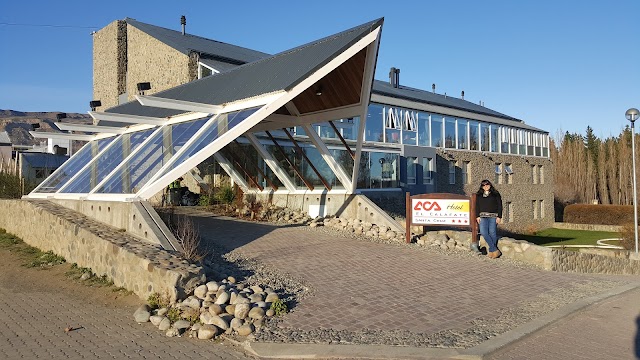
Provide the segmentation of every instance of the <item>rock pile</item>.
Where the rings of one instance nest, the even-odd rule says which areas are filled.
[[[265,325],[266,319],[276,315],[276,308],[280,311],[287,311],[274,289],[258,285],[248,286],[237,284],[235,278],[230,276],[220,282],[212,281],[196,287],[191,295],[185,299],[174,304],[164,304],[155,310],[148,305],[143,305],[134,312],[134,320],[139,323],[150,322],[169,337],[186,335],[190,337],[208,340],[222,334],[248,336]]]
[[[299,224],[307,224],[313,219],[304,212],[287,208],[278,207],[273,205],[252,209],[251,205],[246,205],[242,208],[236,210],[239,216],[251,218],[252,220],[267,221],[278,223]]]
[[[308,225],[312,228],[323,226],[336,229],[347,233],[351,233],[358,236],[401,242],[405,241],[404,233],[393,231],[389,226],[373,224],[368,222],[364,222],[358,219],[351,219],[340,217],[326,216],[328,217],[319,217],[310,221]]]

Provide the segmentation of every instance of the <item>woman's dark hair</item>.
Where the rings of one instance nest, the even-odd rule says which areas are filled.
[[[499,194],[498,190],[496,189],[490,181],[485,179],[481,181],[479,189],[477,192],[478,195],[480,195],[484,193],[483,185],[490,185],[490,187],[489,192],[495,194]]]

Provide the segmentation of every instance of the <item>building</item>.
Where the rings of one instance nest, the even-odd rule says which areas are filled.
[[[380,19],[276,55],[272,55],[188,34],[184,26],[180,32],[128,19],[113,22],[94,34],[94,98],[102,104],[93,111],[97,133],[88,147],[76,155],[78,176],[63,171],[32,193],[31,197],[82,196],[95,199],[150,198],[173,180],[213,157],[237,184],[251,193],[303,197],[310,195],[363,194],[391,212],[404,213],[404,192],[419,193],[447,192],[473,193],[482,179],[493,180],[503,195],[506,227],[515,230],[549,227],[553,221],[553,167],[549,158],[548,133],[509,116],[457,97],[401,86],[399,69],[391,68],[388,81],[372,80],[382,23]],[[305,211],[310,210],[303,200],[297,201]]]

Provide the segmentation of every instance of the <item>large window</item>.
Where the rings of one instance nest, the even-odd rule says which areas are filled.
[[[402,139],[403,144],[413,145],[417,145],[417,121],[418,113],[413,111],[405,110],[401,110],[400,113],[402,117]]]
[[[455,148],[456,146],[456,123],[455,118],[449,117],[445,117],[445,147],[448,148]]]
[[[456,162],[452,160],[453,161],[449,161],[449,184],[455,184],[456,182]]]
[[[368,111],[367,118],[365,128],[365,140],[373,142],[382,142],[384,138],[383,135],[383,106],[376,104],[372,104],[368,107]]]
[[[491,151],[490,148],[490,125],[486,123],[481,123],[480,130],[481,135],[480,136],[481,146],[481,150],[484,151]]]
[[[490,151],[493,152],[498,152],[498,148],[499,136],[498,138],[499,130],[498,132],[499,128],[497,125],[490,124]]]
[[[401,122],[402,122],[401,112],[399,112],[397,108],[385,107],[383,111],[385,122],[385,143],[400,143]]]
[[[467,120],[461,119],[457,119],[457,148],[460,149],[467,149],[468,147],[468,143],[467,124],[468,124]]]
[[[431,146],[430,139],[430,128],[429,113],[419,112],[418,115],[418,145],[423,146]]]
[[[441,115],[433,114],[431,116],[431,147],[444,147],[443,136],[443,118]]]
[[[479,126],[478,122],[473,121],[469,121],[469,149],[472,150],[478,150],[480,149],[479,144]]]
[[[369,175],[368,182],[368,188],[376,189],[377,188],[390,188],[399,187],[399,154],[376,152],[369,152],[368,161],[364,168],[359,171]]]

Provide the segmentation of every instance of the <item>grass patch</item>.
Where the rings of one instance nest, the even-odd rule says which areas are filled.
[[[553,228],[549,228],[530,235],[518,234],[516,239],[525,240],[532,243],[543,246],[554,245],[597,245],[597,240],[612,238],[619,238],[619,233],[615,232],[576,230],[559,229]]]
[[[68,271],[66,271],[64,275],[74,280],[80,281],[85,285],[97,287],[107,287],[115,285],[106,275],[98,276],[92,272],[91,268],[80,267],[75,263],[73,263]],[[114,288],[114,292],[127,291],[126,289],[122,288]]]
[[[13,234],[7,233],[5,229],[0,229],[0,247],[4,248],[13,253],[17,254],[23,262],[23,266],[31,268],[47,268],[67,262],[63,257],[55,254],[51,251],[45,252],[37,248],[28,245],[21,239]]]

